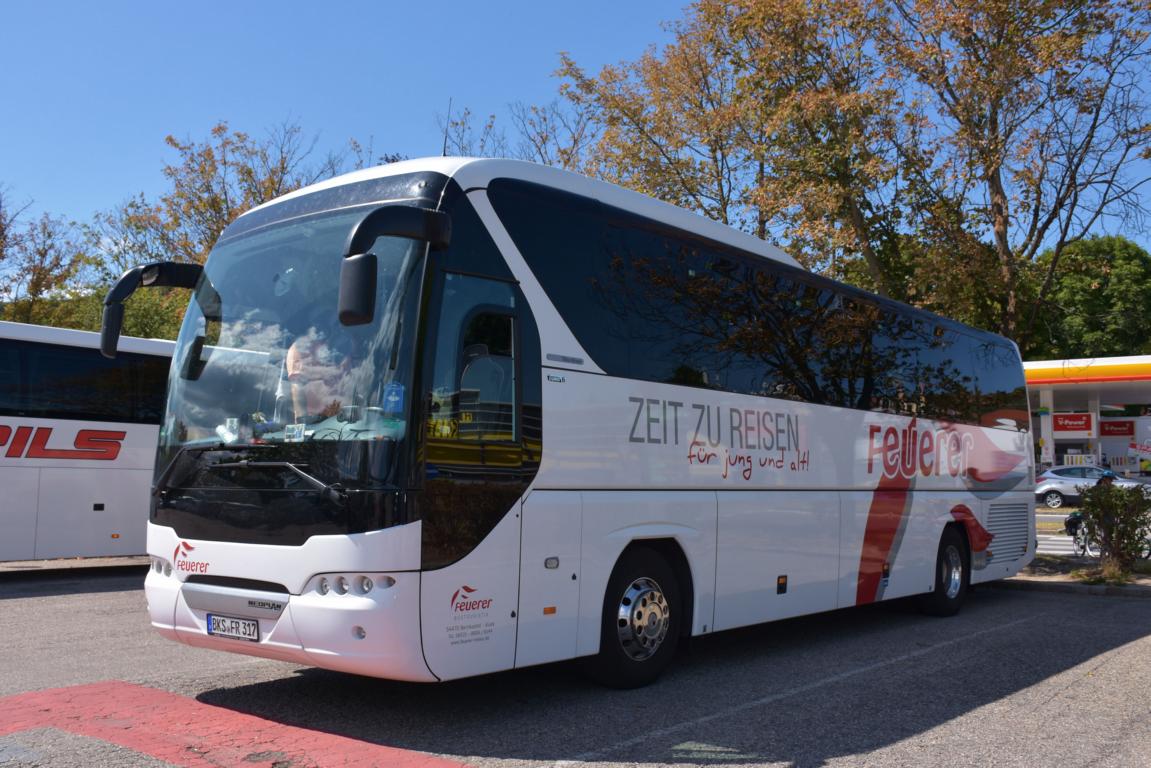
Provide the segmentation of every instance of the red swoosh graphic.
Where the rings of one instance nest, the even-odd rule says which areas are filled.
[[[951,510],[951,515],[965,526],[967,537],[973,552],[982,552],[987,550],[994,537],[975,517],[969,508],[964,505],[958,505]]]
[[[896,534],[907,511],[911,481],[897,474],[894,478],[881,477],[873,496],[862,546],[857,584],[856,605],[875,602],[882,577],[884,564],[888,563]]]

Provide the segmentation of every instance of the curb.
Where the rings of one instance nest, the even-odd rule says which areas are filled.
[[[1010,578],[978,585],[1002,589],[1047,592],[1096,596],[1140,598],[1151,598],[1151,585],[1134,584],[1128,585],[1092,585],[1060,580],[1019,577]]]
[[[94,569],[121,569],[147,567],[150,563],[150,558],[144,554],[140,556],[126,556],[17,561],[0,562],[0,577],[23,575],[27,576],[50,575],[73,571],[82,571]]]

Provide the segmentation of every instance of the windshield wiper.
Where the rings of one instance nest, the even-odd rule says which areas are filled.
[[[239,445],[228,445],[221,442],[207,445],[185,446],[179,448],[169,463],[156,479],[152,492],[155,497],[162,494],[170,487],[168,482],[174,472],[176,466],[180,460],[187,455],[219,451],[227,451],[238,452],[253,449],[261,449],[273,447],[268,445],[255,444]]]
[[[254,461],[243,459],[239,461],[213,464],[212,468],[268,469],[288,469],[316,489],[322,491],[325,498],[342,507],[347,503],[347,494],[343,487],[338,484],[328,484],[302,470],[307,464],[295,464],[285,461]]]

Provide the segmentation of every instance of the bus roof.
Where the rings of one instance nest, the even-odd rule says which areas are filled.
[[[423,172],[439,173],[455,181],[464,190],[484,188],[494,179],[509,178],[532,182],[571,192],[669,225],[673,227],[789,265],[799,267],[798,262],[778,248],[758,238],[700,215],[610,183],[544,165],[517,160],[446,157],[433,157],[402,161],[345,174],[298,190],[258,207],[254,211],[291,199],[343,185],[396,175]]]
[[[0,338],[21,340],[31,342],[98,349],[100,345],[100,333],[5,321],[0,321]],[[123,352],[171,357],[173,353],[174,341],[121,336],[118,349]]]

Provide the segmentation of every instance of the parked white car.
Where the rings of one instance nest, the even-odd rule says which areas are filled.
[[[1055,466],[1041,473],[1036,479],[1036,501],[1052,509],[1057,509],[1069,504],[1078,504],[1080,497],[1080,487],[1093,486],[1104,474],[1112,471],[1105,468],[1092,465],[1079,466]],[[1115,476],[1115,485],[1121,487],[1147,486],[1146,482]]]

